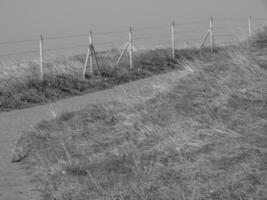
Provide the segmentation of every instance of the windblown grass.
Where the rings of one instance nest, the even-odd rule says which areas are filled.
[[[225,49],[204,59],[183,60],[183,66],[193,69],[193,73],[179,80],[174,79],[168,83],[161,83],[154,87],[158,91],[156,95],[141,96],[134,101],[113,102],[102,105],[93,105],[82,111],[67,113],[50,121],[45,121],[39,124],[32,130],[24,133],[18,143],[18,147],[23,147],[28,156],[23,162],[35,171],[37,178],[41,183],[44,200],[128,199],[140,199],[144,200],[171,199],[214,200],[267,199],[267,71],[258,64],[256,54],[251,55],[248,47],[236,47]]]
[[[38,63],[34,62],[26,63],[22,63],[12,66],[7,66],[1,65],[0,82],[0,111],[3,111],[27,107],[36,104],[52,101],[70,96],[78,95],[103,89],[109,88],[113,86],[142,78],[169,71],[183,69],[179,62],[186,60],[193,59],[196,57],[208,57],[209,53],[207,49],[199,51],[195,49],[177,50],[176,54],[179,61],[173,60],[169,55],[171,50],[167,49],[162,49],[148,50],[135,53],[134,62],[134,68],[130,69],[127,57],[117,66],[114,65],[120,52],[114,49],[98,53],[100,65],[99,69],[96,68],[93,76],[86,74],[86,79],[81,78],[84,62],[85,55],[78,55],[67,57],[60,57],[45,63],[44,68],[44,81],[40,80],[40,71]]]

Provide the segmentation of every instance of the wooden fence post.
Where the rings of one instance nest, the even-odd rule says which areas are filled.
[[[43,64],[43,37],[44,36],[40,35],[40,77],[43,82],[44,79]]]
[[[175,27],[175,23],[173,20],[171,29],[172,39],[172,57],[174,60],[175,56],[175,37],[174,39],[175,32],[174,34],[175,30],[174,31]]]
[[[90,64],[90,75],[94,74],[93,73],[93,59],[92,44],[92,31],[90,31],[89,34],[89,44],[90,52],[89,56]]]
[[[134,68],[133,67],[133,56],[132,41],[132,27],[130,27],[129,32],[129,48],[130,62],[130,69]]]
[[[248,21],[249,25],[249,38],[251,38],[252,34],[252,16],[249,17],[249,23]]]
[[[213,17],[211,17],[210,20],[210,43],[211,47],[210,45],[211,51],[212,52],[213,52],[214,46],[214,42],[213,27]]]
[[[90,73],[92,76],[92,70],[93,72],[92,67],[93,63],[92,58],[92,51],[91,47],[92,43],[92,31],[89,31],[89,44],[87,52],[86,57],[85,63],[83,71],[83,78],[85,78],[87,66],[88,65],[88,61],[90,58]]]

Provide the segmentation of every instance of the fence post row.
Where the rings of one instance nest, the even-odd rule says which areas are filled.
[[[92,31],[89,31],[89,44],[87,52],[84,66],[83,71],[83,78],[85,78],[86,70],[87,70],[88,62],[90,62],[90,73],[92,76],[93,72],[93,59],[95,59],[96,64],[99,70],[99,64],[93,43],[93,35]],[[125,45],[116,63],[117,66],[128,49],[129,52],[129,56],[130,60],[129,60],[131,70],[133,67],[133,30],[131,26],[130,26],[129,30],[128,41]],[[210,49],[212,53],[214,50],[214,20],[212,16],[211,15],[210,19],[208,32],[206,33],[199,46],[200,50],[210,36]],[[40,78],[43,82],[44,78],[44,63],[43,59],[44,55],[44,42],[43,35],[40,35],[39,45],[40,51]],[[175,21],[173,21],[171,27],[171,54],[172,58],[175,58]],[[253,19],[251,15],[248,19],[248,34],[249,38],[251,38],[253,34]],[[6,44],[10,43],[10,42],[5,42],[1,44]],[[16,43],[21,41],[12,42],[12,40],[11,43]]]
[[[175,23],[173,20],[171,28],[171,32],[172,36],[171,35],[172,41],[172,57],[174,60],[175,56],[175,37],[174,39],[175,31]]]
[[[42,81],[44,80],[43,65],[43,37],[44,36],[40,35],[40,40],[39,44],[40,50],[40,77]]]

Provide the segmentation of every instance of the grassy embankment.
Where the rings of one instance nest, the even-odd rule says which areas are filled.
[[[86,110],[64,114],[58,118],[38,124],[35,129],[24,133],[18,143],[18,148],[23,146],[27,156],[23,162],[36,172],[45,200],[128,199],[140,199],[144,200],[169,199],[235,200],[266,199],[267,195],[267,65],[266,50],[267,30],[254,38],[252,42],[238,47],[227,48],[205,59],[196,59],[186,62],[195,72],[179,80],[173,80],[171,84],[161,84],[161,89],[156,96],[139,97],[136,101],[114,102],[103,105],[89,106]]]
[[[63,57],[52,59],[44,64],[44,81],[40,81],[40,73],[39,64],[34,62],[24,63],[19,63],[12,66],[6,66],[0,63],[1,72],[0,73],[0,112],[15,109],[28,107],[36,104],[40,104],[53,101],[71,96],[79,95],[112,87],[116,85],[176,69],[183,69],[179,63],[171,58],[169,49],[156,49],[136,52],[134,58],[134,68],[130,70],[127,57],[117,66],[114,65],[120,53],[117,49],[98,53],[100,68],[95,70],[95,74],[91,77],[86,73],[86,79],[81,78],[83,68],[85,55],[79,55],[67,57]],[[176,50],[177,58],[181,61],[184,59],[192,59],[196,57],[206,57],[209,53],[208,49],[204,49],[200,51],[196,49],[189,49],[185,50]]]

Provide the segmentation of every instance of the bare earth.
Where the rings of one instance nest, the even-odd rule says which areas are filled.
[[[180,71],[176,72],[172,72],[165,74],[129,83],[107,90],[89,94],[82,96],[69,98],[55,103],[33,107],[28,109],[18,110],[4,113],[0,113],[0,200],[37,200],[41,199],[41,195],[34,189],[35,185],[30,182],[31,177],[20,163],[11,163],[12,155],[12,151],[19,137],[20,131],[26,130],[43,120],[52,118],[54,114],[54,109],[58,113],[62,112],[79,110],[89,104],[103,103],[118,99],[119,98],[124,98],[129,95],[131,96],[139,92],[145,87],[147,92],[154,84],[159,84],[163,82],[168,82],[170,78],[177,78],[182,77],[190,73],[189,71]]]

